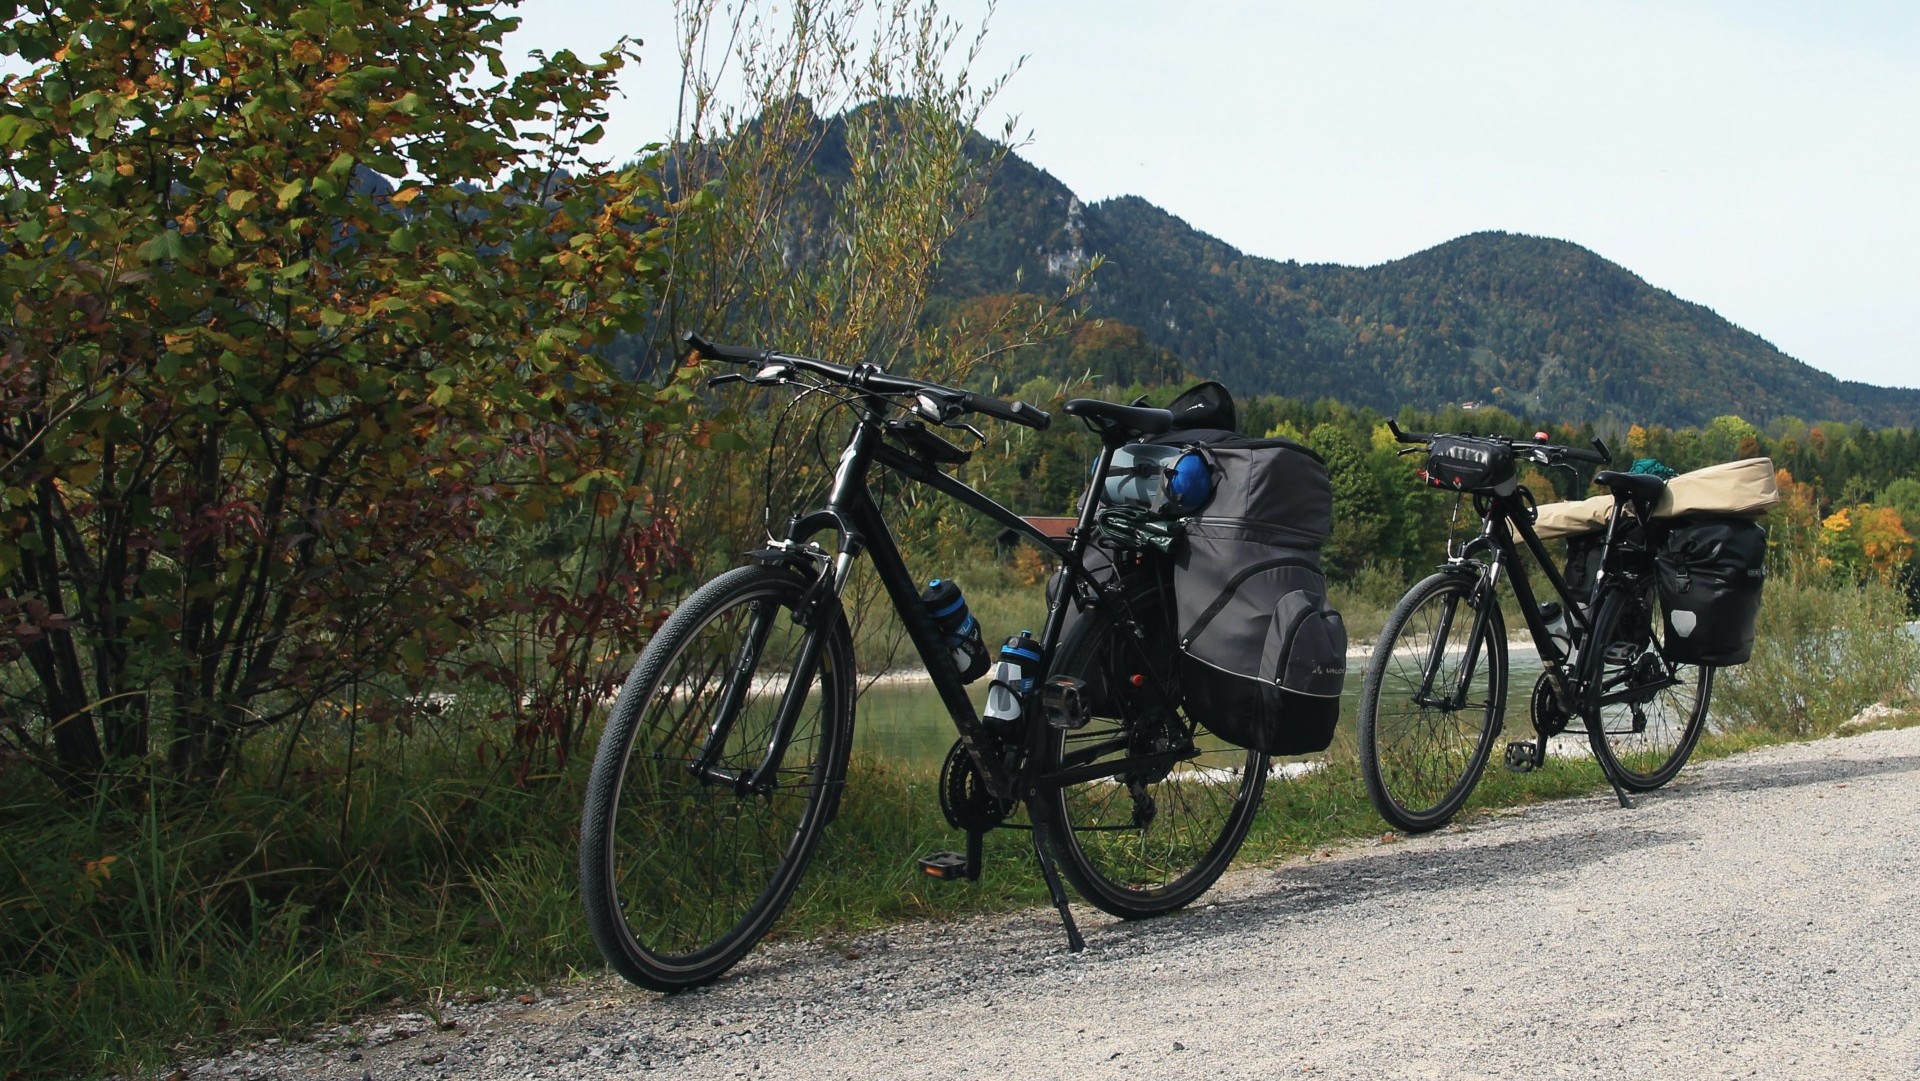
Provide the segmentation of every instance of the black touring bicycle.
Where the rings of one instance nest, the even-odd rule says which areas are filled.
[[[967,836],[966,850],[921,861],[930,876],[977,878],[983,833],[999,827],[1030,828],[1036,857],[1073,949],[1081,948],[1059,872],[1093,905],[1122,918],[1150,917],[1185,906],[1218,879],[1248,834],[1268,776],[1270,754],[1322,749],[1330,737],[1345,657],[1344,631],[1322,597],[1317,553],[1331,514],[1325,472],[1306,450],[1283,440],[1217,440],[1198,461],[1141,445],[1176,427],[1171,410],[1076,398],[1063,406],[1101,437],[1099,457],[1074,524],[1060,540],[944,472],[970,455],[932,430],[980,415],[1044,430],[1051,417],[1037,408],[897,375],[871,364],[847,366],[782,352],[717,345],[689,333],[684,341],[699,356],[746,366],[709,382],[788,388],[844,404],[853,418],[824,506],[790,520],[783,536],[687,596],[647,644],[613,706],[590,773],[581,832],[581,879],[589,928],[610,965],[635,984],[668,991],[712,981],[751,949],[783,910],[842,801],[858,690],[843,591],[856,558],[868,555],[959,734],[938,781],[947,821]],[[868,483],[875,465],[959,501],[1060,561],[1053,597],[1039,639],[1003,647],[1001,661],[1022,663],[1018,678],[996,676],[984,718],[968,698],[966,680],[981,673],[979,631],[939,593],[922,596]],[[1271,507],[1266,521],[1243,513],[1180,519],[1177,498],[1145,511],[1127,498],[1130,485],[1157,478],[1178,489],[1219,485],[1214,504],[1231,512],[1236,499]],[[1263,488],[1277,461],[1308,480],[1289,501]],[[1307,734],[1282,738],[1258,723],[1282,714],[1309,722]],[[1233,566],[1234,580],[1174,592],[1176,576],[1217,573]],[[1251,650],[1260,678],[1241,678],[1226,659]],[[1260,613],[1234,610],[1263,594],[1276,598]],[[1187,425],[1222,415],[1188,405]]]
[[[1470,500],[1482,527],[1436,573],[1412,586],[1391,612],[1373,648],[1360,699],[1357,737],[1363,778],[1375,809],[1395,827],[1414,833],[1443,826],[1466,804],[1503,732],[1508,680],[1508,639],[1500,604],[1501,583],[1510,583],[1521,620],[1543,664],[1527,703],[1534,738],[1510,742],[1503,753],[1507,768],[1525,772],[1545,764],[1551,739],[1582,733],[1623,807],[1632,805],[1628,793],[1660,788],[1680,772],[1705,730],[1716,668],[1745,663],[1753,649],[1766,549],[1766,531],[1752,520],[1776,499],[1771,463],[1762,457],[1694,471],[1670,482],[1658,473],[1607,470],[1611,455],[1599,439],[1590,449],[1467,434],[1405,433],[1389,421],[1395,439],[1427,453],[1423,475],[1430,485]],[[1523,460],[1551,469],[1579,463],[1604,467],[1591,478],[1606,494],[1585,501],[1537,505],[1517,474]],[[1567,539],[1564,575],[1543,545],[1544,537]],[[1543,575],[1550,598],[1537,595],[1523,552]]]

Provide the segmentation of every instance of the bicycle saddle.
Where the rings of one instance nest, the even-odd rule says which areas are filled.
[[[1158,434],[1172,428],[1173,414],[1167,409],[1126,405],[1094,399],[1073,399],[1066,402],[1063,408],[1066,413],[1080,418],[1109,438],[1125,438]]]
[[[1594,474],[1593,483],[1608,489],[1616,495],[1629,499],[1643,518],[1658,501],[1666,486],[1666,480],[1656,475],[1604,470]]]

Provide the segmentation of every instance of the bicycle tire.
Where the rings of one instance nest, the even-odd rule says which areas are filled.
[[[1124,920],[1142,920],[1187,906],[1227,870],[1253,823],[1267,779],[1268,755],[1224,743],[1186,713],[1179,696],[1179,645],[1174,641],[1173,590],[1164,580],[1144,573],[1132,579],[1117,598],[1146,636],[1138,640],[1114,611],[1093,611],[1077,621],[1059,645],[1047,674],[1085,679],[1092,720],[1083,729],[1048,732],[1048,770],[1134,757],[1190,744],[1199,754],[1182,762],[1059,787],[1050,793],[1054,848],[1062,872],[1087,901]]]
[[[1595,619],[1592,640],[1605,646],[1587,651],[1582,665],[1586,707],[1584,719],[1590,744],[1600,765],[1628,791],[1649,791],[1667,784],[1684,767],[1704,730],[1714,674],[1713,667],[1670,664],[1659,651],[1657,595],[1650,583],[1644,587],[1607,590]],[[1607,696],[1619,699],[1605,705],[1599,701]],[[1639,692],[1638,683],[1655,688]],[[1675,682],[1663,686],[1670,674]]]
[[[1192,742],[1199,754],[1170,766],[1156,766],[1056,788],[1049,795],[1053,845],[1061,870],[1088,902],[1122,919],[1149,918],[1182,908],[1210,887],[1230,864],[1253,824],[1271,764],[1267,754],[1225,744],[1185,713],[1178,694],[1178,656],[1170,585],[1150,575],[1137,576],[1118,598],[1147,637],[1136,639],[1114,611],[1094,610],[1076,623],[1057,648],[1048,675],[1084,679],[1093,717],[1082,729],[1049,731],[1046,749],[1048,770],[1150,754]]]
[[[1461,686],[1459,667],[1469,652],[1465,647],[1476,624],[1473,600],[1480,579],[1467,574],[1440,572],[1417,583],[1400,599],[1387,619],[1370,658],[1360,700],[1357,737],[1362,774],[1369,798],[1378,813],[1395,828],[1411,833],[1430,831],[1448,823],[1467,801],[1480,778],[1503,723],[1507,673],[1506,641],[1500,610],[1491,590],[1485,591],[1485,603],[1492,605],[1478,653],[1478,671],[1467,674],[1467,700],[1451,709],[1418,702],[1428,657],[1438,656],[1441,662],[1434,681],[1435,689]]]
[[[697,779],[689,767],[716,724],[726,722],[728,734],[714,767],[743,777],[764,760],[781,697],[806,632],[789,617],[810,583],[791,569],[753,565],[728,571],[696,590],[666,620],[643,651],[609,714],[589,776],[581,828],[581,882],[588,926],[608,964],[631,982],[653,990],[674,991],[712,981],[743,957],[777,920],[811,859],[845,780],[855,685],[851,636],[838,606],[829,614],[819,663],[770,792],[742,793],[739,785]],[[726,704],[729,682],[740,690],[730,719],[708,715]],[[751,649],[756,619],[764,624],[762,647]]]

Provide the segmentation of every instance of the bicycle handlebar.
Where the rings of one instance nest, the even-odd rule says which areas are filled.
[[[1528,442],[1497,435],[1465,436],[1505,443],[1517,452],[1523,453],[1529,450],[1547,452],[1547,457],[1582,461],[1605,465],[1611,463],[1611,454],[1602,440],[1596,437],[1592,442],[1593,450],[1560,445]],[[1448,433],[1414,432],[1403,432],[1394,420],[1390,419],[1386,423],[1397,442],[1427,444]]]
[[[930,394],[964,412],[980,413],[1039,430],[1047,429],[1051,422],[1050,414],[1023,401],[1007,401],[930,382],[892,375],[874,365],[846,366],[799,355],[769,350],[716,344],[692,331],[683,333],[682,342],[692,351],[704,358],[743,364],[779,363],[810,372],[829,380],[875,394]]]

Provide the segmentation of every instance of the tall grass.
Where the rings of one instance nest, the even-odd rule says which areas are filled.
[[[1340,613],[1352,647],[1359,648],[1369,646],[1378,635],[1396,604],[1412,583],[1399,566],[1374,561],[1364,564],[1348,581],[1328,583],[1329,600]]]
[[[318,726],[292,744],[264,740],[249,748],[244,766],[212,797],[189,797],[133,776],[90,805],[73,806],[18,767],[4,777],[9,799],[0,810],[0,1056],[20,1076],[148,1073],[231,1041],[300,1033],[400,997],[429,1004],[493,987],[520,987],[600,967],[580,920],[575,884],[576,832],[585,764],[519,778],[494,756],[475,756],[476,718],[452,710],[433,728],[361,731],[355,760],[340,757],[341,734]],[[1755,659],[1719,679],[1703,756],[1832,730],[1863,706],[1883,699],[1911,705],[1917,648],[1901,629],[1903,612],[1892,589],[1836,583],[1815,565],[1790,559],[1768,584]],[[1015,908],[1045,899],[1023,831],[990,834],[981,882],[954,886],[919,874],[915,858],[961,842],[940,816],[934,769],[863,751],[855,757],[843,806],[775,937],[836,936],[901,920]],[[1269,860],[1385,831],[1366,800],[1350,744],[1340,743],[1311,774],[1272,782],[1242,860]],[[1567,759],[1525,776],[1489,768],[1466,812],[1606,789],[1592,760]],[[1036,622],[1041,588],[1007,567],[957,570],[991,638]],[[1362,601],[1387,598],[1384,584],[1351,590]],[[1509,725],[1524,725],[1524,706],[1512,704]]]
[[[1905,707],[1914,703],[1916,677],[1920,677],[1920,643],[1905,631],[1907,598],[1895,586],[1875,580],[1855,583],[1820,565],[1812,553],[1793,551],[1780,560],[1764,588],[1754,652],[1748,664],[1723,671],[1716,683],[1711,714],[1723,729],[1752,728],[1797,738],[1830,734],[1863,708],[1882,701]]]
[[[437,988],[523,983],[570,971],[594,960],[575,918],[572,844],[580,787],[570,775],[519,786],[498,769],[415,746],[406,753],[375,739],[376,762],[347,773],[338,762],[293,759],[298,772],[277,785],[268,771],[233,778],[211,799],[130,780],[86,807],[68,806],[24,776],[9,777],[16,799],[0,809],[7,844],[0,848],[0,1061],[37,1073],[147,1072],[172,1059],[175,1045],[204,1050],[226,1039],[288,1033],[401,995],[429,999]]]

